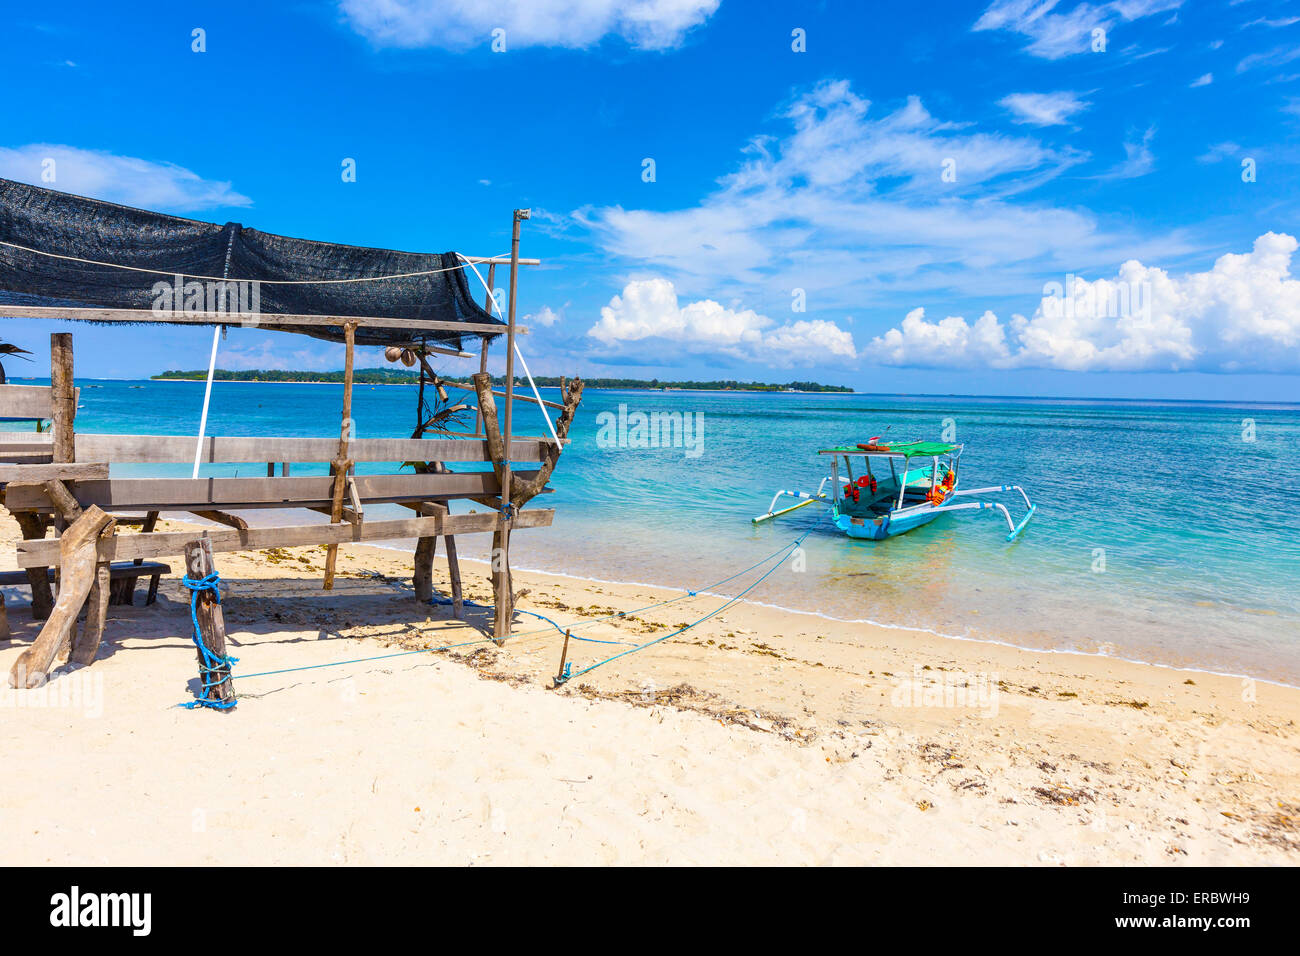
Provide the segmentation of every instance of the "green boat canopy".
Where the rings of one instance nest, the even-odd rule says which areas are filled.
[[[963,445],[929,441],[916,441],[914,442],[890,443],[878,445],[871,450],[856,446],[847,446],[821,450],[819,454],[830,454],[873,455],[903,457],[935,457],[961,451]]]

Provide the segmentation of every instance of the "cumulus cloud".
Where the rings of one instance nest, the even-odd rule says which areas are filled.
[[[558,312],[553,310],[548,306],[544,306],[535,313],[525,314],[522,325],[537,325],[545,327],[550,327],[563,319],[563,307]]]
[[[720,355],[782,367],[793,365],[855,359],[858,354],[851,334],[828,320],[801,320],[778,326],[774,320],[748,309],[738,310],[707,299],[681,305],[673,283],[663,278],[632,281],[601,310],[600,319],[586,334],[616,353],[664,356],[665,351],[703,355]]]
[[[230,182],[207,180],[180,166],[63,145],[30,144],[14,148],[0,147],[0,177],[130,206],[171,211],[194,211],[222,207],[251,206],[252,200],[234,190]]]
[[[719,6],[719,0],[556,0],[498,0],[492,4],[476,0],[341,0],[339,6],[344,18],[352,28],[378,46],[414,48],[427,47],[461,50],[490,42],[493,29],[504,29],[507,49],[535,46],[582,48],[592,46],[607,36],[618,36],[638,49],[661,50],[678,46],[690,30],[706,22]]]
[[[1293,236],[1270,232],[1257,238],[1251,253],[1222,255],[1210,270],[1176,277],[1133,259],[1122,264],[1115,279],[1078,279],[1042,298],[1032,316],[1015,315],[1005,324],[988,311],[972,324],[958,315],[930,322],[920,308],[909,312],[900,325],[875,338],[864,350],[865,358],[884,365],[934,367],[1052,368],[1080,371],[1300,371],[1300,280],[1291,277],[1290,264],[1298,244]]]
[[[1100,29],[1108,34],[1120,23],[1133,21],[1180,7],[1183,0],[1116,0],[1096,5],[1084,1],[1069,8],[1062,7],[1054,0],[994,0],[973,26],[974,31],[1002,30],[1019,34],[1030,39],[1025,51],[1035,56],[1047,59],[1058,59],[1091,50],[1093,30]]]
[[[676,209],[583,208],[573,213],[572,222],[593,232],[606,252],[671,279],[684,294],[734,298],[771,310],[781,308],[794,288],[806,289],[810,310],[863,308],[896,301],[900,295],[943,289],[978,294],[1032,283],[1045,271],[1107,267],[1129,255],[1169,257],[1196,251],[1182,236],[1158,233],[1142,235],[1129,226],[1105,228],[1088,209],[1017,199],[1088,159],[1084,152],[1047,146],[1032,136],[986,132],[931,114],[915,96],[891,111],[879,111],[839,79],[801,92],[780,114],[789,131],[752,139],[738,167],[694,205]]]
[[[1081,100],[1076,93],[1063,91],[1051,93],[1012,93],[998,102],[1013,114],[1014,122],[1039,126],[1062,125],[1066,123],[1070,116],[1087,108],[1090,104]]]

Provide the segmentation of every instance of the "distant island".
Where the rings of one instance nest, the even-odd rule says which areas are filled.
[[[622,378],[588,378],[583,380],[589,389],[628,389],[778,392],[819,392],[852,393],[853,388],[797,381],[781,384],[749,382],[730,380],[708,381],[669,381]],[[216,369],[214,378],[218,381],[277,383],[343,383],[343,371],[325,372],[277,370],[232,370]],[[416,371],[404,368],[367,368],[354,370],[354,384],[415,384]],[[207,370],[169,370],[150,377],[154,380],[206,380]],[[560,387],[561,379],[555,376],[536,376],[535,381],[539,387]],[[469,385],[469,378],[445,375],[445,381]],[[494,376],[493,385],[505,385],[504,376]]]

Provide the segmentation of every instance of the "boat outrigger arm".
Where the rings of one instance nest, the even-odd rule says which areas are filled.
[[[1017,485],[1002,485],[951,492],[949,499],[969,495],[1015,491],[1020,493],[1027,507],[1027,512],[1018,524],[1014,522],[1006,506],[999,502],[988,502],[984,501],[966,502],[950,505],[946,503],[933,509],[936,514],[948,511],[979,509],[999,509],[1008,524],[1007,542],[1014,541],[1031,519],[1037,507],[1032,504],[1023,488]]]
[[[828,475],[821,483],[816,494],[811,494],[804,492],[780,490],[776,493],[766,514],[754,518],[752,523],[759,523],[763,521],[785,515],[811,504],[825,501],[827,496],[824,490],[826,484],[833,479]],[[803,499],[800,503],[785,508],[779,511],[775,511],[777,503],[782,497],[789,497]],[[847,484],[848,478],[840,477],[839,482]]]

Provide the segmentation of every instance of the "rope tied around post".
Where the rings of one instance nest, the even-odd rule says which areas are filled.
[[[201,578],[182,577],[181,584],[191,590],[190,612],[193,629],[192,638],[199,653],[200,683],[200,696],[195,700],[181,705],[189,709],[203,707],[227,711],[235,707],[236,701],[233,695],[224,701],[213,696],[213,689],[229,680],[233,666],[239,659],[232,656],[216,653],[206,646],[197,611],[200,595],[204,593],[211,595],[214,604],[221,605],[220,576],[214,571]]]

